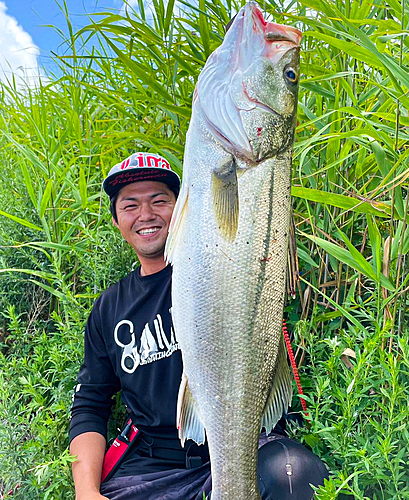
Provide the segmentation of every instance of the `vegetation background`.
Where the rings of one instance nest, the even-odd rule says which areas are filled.
[[[101,182],[112,165],[136,150],[151,150],[163,154],[180,172],[195,82],[207,57],[222,42],[224,27],[242,3],[231,0],[201,0],[197,3],[153,0],[148,8],[141,0],[137,9],[95,14],[88,28],[74,34],[67,14],[66,55],[57,59],[60,69],[34,88],[23,88],[14,81],[0,85],[0,155],[2,166],[0,221],[0,498],[31,499],[74,499],[67,439],[71,396],[82,355],[82,332],[89,310],[98,294],[133,268],[136,257],[111,226],[107,198],[101,194]],[[286,314],[294,339],[309,411],[309,425],[290,431],[323,459],[331,470],[331,479],[317,492],[317,499],[333,500],[347,494],[360,499],[409,499],[409,437],[408,426],[409,367],[408,178],[409,75],[408,6],[404,0],[267,0],[260,6],[278,22],[298,26],[304,33],[302,45],[302,74],[293,176],[294,215],[297,231],[300,272],[297,297],[287,303]],[[294,396],[294,410],[300,410],[299,398]],[[112,432],[122,424],[113,420]]]

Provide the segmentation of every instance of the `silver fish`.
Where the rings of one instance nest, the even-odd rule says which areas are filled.
[[[178,401],[178,427],[181,440],[192,439],[202,444],[207,436],[210,453],[213,489],[212,500],[260,500],[256,479],[257,453],[260,428],[271,430],[291,401],[292,383],[282,337],[282,325],[290,212],[290,187],[292,148],[296,116],[299,70],[299,45],[302,35],[297,29],[266,22],[257,4],[251,1],[239,11],[222,44],[209,58],[197,82],[185,151],[183,185],[175,208],[166,249],[167,258],[173,265],[172,300],[175,331],[182,350],[184,370]]]

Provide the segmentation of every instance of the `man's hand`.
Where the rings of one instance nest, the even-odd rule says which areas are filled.
[[[70,448],[70,453],[77,456],[77,460],[72,465],[72,469],[76,495],[76,500],[99,500],[103,499],[110,500],[103,496],[99,492],[101,481],[101,475],[104,456],[105,452],[106,442],[105,438],[101,434],[94,432],[87,432],[77,436],[72,440]]]

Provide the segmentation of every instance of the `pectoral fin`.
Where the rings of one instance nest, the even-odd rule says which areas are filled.
[[[273,382],[270,395],[267,400],[262,420],[261,428],[265,428],[268,435],[282,416],[284,410],[286,411],[291,403],[293,390],[292,389],[292,377],[290,368],[287,361],[287,354],[283,338],[281,339]]]
[[[177,413],[177,425],[179,438],[183,447],[186,440],[191,439],[195,441],[199,445],[205,443],[205,433],[203,425],[200,420],[197,411],[197,407],[188,385],[188,380],[185,374],[183,374],[178,396]]]
[[[237,233],[239,213],[238,183],[235,158],[232,155],[231,159],[213,171],[212,186],[212,199],[215,216],[218,227],[222,235],[230,242],[234,241]]]

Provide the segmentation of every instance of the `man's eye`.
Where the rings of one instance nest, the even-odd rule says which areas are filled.
[[[132,209],[137,207],[137,205],[133,204],[131,205],[126,205],[124,208],[125,210]]]
[[[157,200],[155,200],[154,204],[161,204],[166,203],[167,200],[161,199]]]

